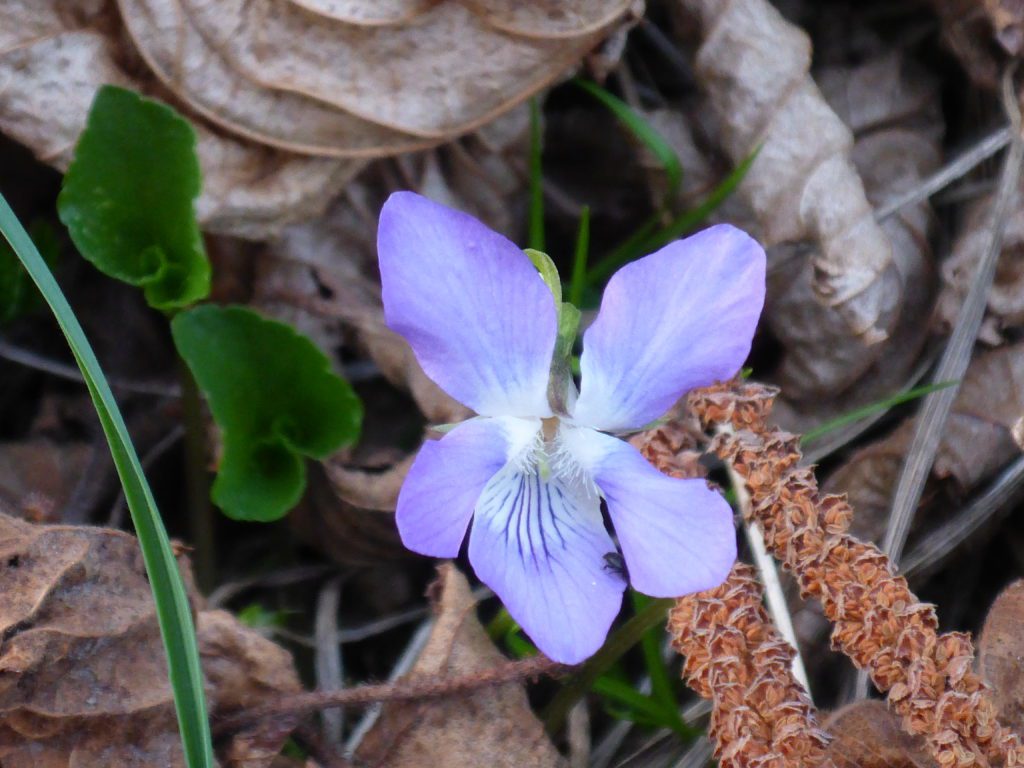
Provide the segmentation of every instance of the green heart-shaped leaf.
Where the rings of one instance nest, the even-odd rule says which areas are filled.
[[[207,398],[215,420],[223,432],[224,449],[219,471],[213,486],[212,499],[229,517],[267,522],[281,517],[298,502],[305,487],[304,457],[321,459],[358,438],[362,420],[362,404],[348,383],[331,372],[329,359],[310,341],[286,324],[267,319],[245,308],[204,305],[180,313],[171,321],[175,344]]]
[[[194,212],[194,201],[201,191],[201,172],[196,153],[195,134],[190,124],[170,107],[121,88],[106,85],[98,90],[58,200],[58,212],[81,254],[107,275],[143,288],[148,304],[163,311],[187,306],[208,296],[210,289],[210,267]]]

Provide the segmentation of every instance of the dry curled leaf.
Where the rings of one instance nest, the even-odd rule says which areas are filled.
[[[113,7],[101,0],[47,1],[0,4],[0,131],[31,148],[40,159],[61,169],[66,168],[97,88],[106,83],[135,89],[172,104],[176,101],[134,59],[135,54],[120,37],[120,22]],[[197,119],[193,121],[197,132],[197,148],[204,176],[204,189],[197,203],[197,216],[207,230],[247,237],[261,238],[291,222],[315,215],[362,166],[361,160],[327,160],[284,153],[216,132]]]
[[[396,703],[385,705],[380,718],[364,740],[356,756],[367,765],[385,765],[389,768],[411,768],[434,764],[452,768],[475,768],[479,766],[561,768],[565,763],[546,735],[542,725],[531,710],[522,683],[511,683],[496,687],[488,687],[457,697],[425,703]],[[435,626],[411,673],[410,677],[464,676],[489,670],[505,660],[494,646],[476,617],[474,600],[465,577],[450,563],[439,567],[439,577],[433,588],[437,595]]]
[[[160,634],[138,543],[133,537],[115,530],[68,526],[37,526],[0,514],[0,590],[5,596],[0,611],[0,750],[0,762],[7,768],[66,768],[116,765],[128,768],[165,768],[184,764]],[[222,612],[200,612],[196,620],[211,712],[214,717],[255,704],[269,694],[294,692],[300,688],[288,654]],[[222,745],[219,755],[223,765],[268,766],[295,723],[281,720],[266,727],[236,734]]]
[[[1019,732],[1024,728],[1024,581],[1016,581],[1005,588],[995,600],[989,610],[978,642],[980,675],[990,684],[1000,719]]]
[[[291,222],[315,216],[363,166],[362,158],[394,154],[440,143],[484,125],[568,71],[611,30],[631,5],[631,0],[579,0],[557,4],[542,0],[512,4],[455,0],[376,3],[334,0],[117,0],[46,0],[36,3],[18,0],[0,5],[0,130],[33,149],[42,160],[65,169],[96,89],[105,82],[133,88],[175,105],[194,121],[205,183],[197,208],[201,223],[210,231],[255,238],[266,237]]]
[[[1009,58],[1018,58],[1024,51],[1024,7],[1016,0],[930,0],[930,4],[941,22],[943,39],[960,60],[968,74],[976,84],[993,89],[998,86],[1001,71]]]
[[[763,0],[683,0],[681,7],[700,30],[701,42],[696,54],[696,70],[706,92],[722,147],[735,165],[760,149],[737,193],[753,211],[763,241],[769,248],[772,279],[767,315],[788,350],[783,372],[788,397],[800,399],[826,393],[831,397],[865,374],[886,348],[878,343],[897,334],[906,286],[923,284],[927,257],[924,216],[917,212],[882,225],[876,222],[872,202],[911,185],[939,162],[934,135],[900,129],[886,130],[888,120],[906,110],[905,95],[931,91],[931,84],[905,77],[904,61],[890,55],[831,79],[840,105],[831,107],[808,72],[811,62],[809,39]],[[868,100],[854,97],[877,90],[871,83],[894,80],[901,85],[888,88],[887,98]],[[902,316],[912,317],[916,302]],[[853,128],[861,142],[855,150]]]
[[[551,3],[538,0],[514,4],[441,0],[408,22],[383,25],[355,24],[312,13],[287,0],[179,0],[184,14],[236,73],[265,89],[306,96],[374,124],[417,137],[440,141],[479,127],[561,75],[599,41],[602,31],[629,7],[625,0],[573,0],[574,13],[551,13]]]
[[[986,313],[979,335],[981,340],[992,345],[1003,342],[1003,330],[1024,326],[1024,211],[1018,191],[1018,202],[1014,205],[1008,218],[993,283],[988,295]],[[946,329],[953,327],[979,264],[991,238],[991,225],[992,195],[986,195],[970,204],[965,213],[961,229],[952,247],[950,256],[943,262],[941,272],[943,286],[936,309],[937,320]]]
[[[878,301],[888,338],[880,343],[866,346],[863,339],[850,332],[842,314],[826,306],[815,293],[813,258],[798,258],[781,264],[771,275],[768,322],[783,345],[784,353],[778,379],[790,402],[800,401],[801,411],[813,411],[816,421],[828,418],[826,401],[838,414],[889,394],[904,385],[927,337],[928,328],[919,318],[931,309],[933,280],[928,239],[932,215],[928,201],[905,207],[879,224],[892,248],[892,260],[865,294]],[[818,73],[823,96],[855,135],[850,160],[862,180],[869,203],[874,206],[914,187],[940,163],[941,118],[936,83],[921,69],[895,51],[883,49],[865,63],[854,66],[833,66]]]
[[[900,728],[898,718],[879,700],[867,699],[854,702],[831,714],[825,722],[825,727],[833,737],[828,747],[828,753],[837,768],[931,768],[934,764],[926,751],[923,739],[904,733]]]

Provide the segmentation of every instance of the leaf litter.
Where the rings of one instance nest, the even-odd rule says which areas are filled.
[[[312,338],[352,383],[368,409],[363,438],[311,468],[308,491],[284,525],[228,531],[224,570],[242,582],[256,571],[270,576],[229,599],[231,610],[264,617],[258,632],[224,612],[206,611],[193,591],[213,715],[225,724],[216,754],[223,765],[271,765],[286,742],[292,765],[342,765],[338,750],[321,744],[304,708],[264,719],[245,714],[305,697],[291,657],[308,680],[313,589],[274,585],[275,569],[312,560],[342,565],[336,636],[341,637],[338,701],[389,701],[367,734],[345,720],[356,759],[383,766],[421,762],[565,765],[564,735],[545,736],[529,705],[548,700],[551,682],[524,691],[521,674],[473,690],[465,680],[508,663],[478,620],[492,616],[492,602],[476,606],[464,577],[447,565],[431,593],[437,614],[423,619],[422,587],[432,574],[398,545],[391,512],[413,454],[435,425],[459,421],[467,414],[424,375],[407,346],[384,325],[374,261],[376,213],[390,190],[413,189],[472,213],[517,242],[525,242],[530,150],[526,99],[581,67],[648,121],[681,157],[682,184],[667,210],[665,173],[599,105],[558,87],[540,102],[547,127],[542,157],[546,239],[565,276],[582,205],[591,205],[591,265],[653,213],[663,222],[691,210],[758,147],[747,177],[710,218],[749,227],[771,246],[770,302],[752,360],[754,378],[783,386],[773,416],[788,429],[806,431],[918,383],[942,349],[990,236],[993,164],[979,158],[955,172],[944,155],[972,154],[1001,122],[996,90],[1005,63],[1020,55],[1019,20],[1010,3],[933,1],[878,16],[853,4],[689,0],[646,11],[628,2],[272,0],[224,5],[201,0],[35,3],[11,1],[0,6],[0,131],[52,166],[65,169],[98,86],[117,83],[173,105],[194,124],[205,183],[197,208],[215,271],[214,295],[291,322]],[[33,552],[49,554],[37,584],[11,580],[0,661],[6,666],[0,760],[6,765],[174,764],[177,738],[159,642],[132,540],[119,533],[67,525],[68,505],[90,523],[107,519],[110,487],[84,488],[91,448],[73,428],[46,433],[14,418],[0,425],[0,505],[53,527],[0,518],[1,539],[19,561],[0,578],[42,566]],[[1020,199],[1014,198],[979,338],[941,439],[908,546],[908,577],[934,595],[971,556],[963,581],[979,578],[979,601],[945,590],[938,611],[952,629],[979,629],[984,605],[1015,574],[1019,538],[1008,521],[1020,495],[999,495],[1020,474],[1021,370]],[[736,692],[712,691],[724,765],[741,764],[765,744],[797,748],[818,726],[832,736],[821,758],[835,765],[922,766],[947,747],[929,721],[907,716],[898,684],[891,698],[903,718],[876,702],[843,703],[845,668],[828,661],[825,619],[795,615],[816,698],[810,709],[793,708],[782,741],[757,744],[763,719],[727,709]],[[825,492],[846,492],[854,511],[850,530],[865,541],[882,541],[912,432],[913,402],[831,436],[820,474]],[[1001,722],[1020,730],[1017,584],[995,601],[978,642],[978,666]],[[937,636],[958,661],[942,668],[945,702],[966,761],[988,700],[974,689],[959,636]],[[570,735],[574,751],[623,732],[618,758],[677,737],[624,723],[625,713],[594,694]],[[4,416],[54,407],[76,386],[50,376],[0,360],[0,397],[19,397],[45,381],[45,399],[1,404]],[[954,558],[920,568],[915,547],[956,526],[991,495],[997,507],[980,526],[955,530]],[[47,349],[47,336],[29,309],[0,331],[21,350]],[[769,669],[770,619],[747,629],[764,653],[729,660],[735,670]],[[152,470],[174,520],[177,451],[174,444]],[[877,565],[882,596],[899,587],[871,557],[843,538],[861,559],[835,573],[865,577]],[[138,414],[159,403],[162,434],[175,400],[129,388],[122,394]],[[637,654],[608,674],[627,687],[649,675]],[[774,666],[741,700],[790,688]],[[690,419],[664,426],[685,434],[686,462],[703,438]],[[367,690],[357,681],[399,677],[402,654],[415,669],[407,679]],[[828,537],[844,526],[830,495],[822,495]],[[102,325],[115,313],[99,302],[81,311]],[[742,721],[756,725],[745,742],[727,734]],[[787,532],[768,528],[770,546]],[[0,164],[14,150],[0,142]],[[108,627],[88,620],[103,610]]]

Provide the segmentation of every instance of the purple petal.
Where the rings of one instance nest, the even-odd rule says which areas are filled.
[[[748,354],[765,295],[765,253],[759,244],[743,232],[729,225],[717,225],[680,241],[673,242],[653,254],[625,266],[612,276],[605,290],[598,317],[585,333],[581,365],[581,391],[573,414],[576,422],[607,431],[638,428],[662,416],[685,391],[734,376]]]
[[[736,558],[736,537],[731,508],[722,496],[709,488],[704,480],[672,478],[659,472],[634,448],[623,440],[588,429],[577,428],[564,431],[565,446],[592,476],[604,495],[633,586],[638,591],[654,597],[677,597],[715,587],[725,579]]]
[[[398,497],[396,519],[401,539],[406,547],[418,553],[436,557],[457,557],[475,506],[485,485],[507,463],[508,441],[502,420],[478,418],[462,423],[440,440],[425,442],[409,470]]]
[[[581,662],[600,648],[619,610],[625,581],[606,566],[603,556],[616,550],[604,526],[597,496],[552,477],[544,481],[538,472],[524,473],[511,464],[489,482],[478,502],[470,535],[469,556],[478,577],[498,594],[510,613],[542,652],[555,661],[570,664]]]
[[[526,255],[510,241],[472,217],[410,192],[395,192],[381,210],[378,237],[378,250],[386,324],[407,339],[425,373],[451,396],[481,415],[550,416],[546,390],[556,333],[556,312],[552,295]]]

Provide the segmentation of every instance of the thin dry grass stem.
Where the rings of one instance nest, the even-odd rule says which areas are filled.
[[[997,722],[995,708],[980,678],[972,672],[973,645],[964,633],[938,634],[934,607],[920,602],[910,591],[904,578],[895,575],[891,561],[876,547],[846,534],[852,511],[844,497],[820,494],[812,468],[800,467],[799,437],[767,426],[766,422],[776,392],[757,384],[733,383],[692,393],[689,404],[707,430],[730,424],[734,433],[716,436],[711,446],[723,459],[730,461],[744,479],[751,497],[750,517],[762,526],[768,548],[795,576],[804,596],[820,599],[826,616],[833,624],[832,646],[848,655],[858,668],[867,670],[909,733],[923,735],[934,758],[942,768],[1024,764],[1024,750],[1018,737]]]
[[[670,614],[668,628],[674,646],[685,658],[683,673],[690,687],[713,703],[709,732],[715,743],[715,754],[723,768],[806,768],[832,765],[826,754],[827,734],[817,726],[814,709],[801,685],[792,677],[791,666],[795,652],[774,627],[762,604],[763,592],[754,567],[737,562],[726,581],[716,589],[679,599]]]

